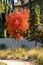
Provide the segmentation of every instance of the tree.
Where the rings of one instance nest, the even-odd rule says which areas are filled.
[[[20,0],[21,2],[22,8],[24,8],[24,0]]]
[[[30,12],[31,10],[30,14],[31,12],[30,21],[30,31],[27,31],[27,35],[26,33],[27,39],[34,40],[35,42],[35,48],[37,45],[37,43],[40,39],[40,33],[41,33],[39,29],[37,28],[39,27],[41,23],[40,22],[40,6],[38,5],[34,5],[36,6],[32,7],[31,0],[30,0],[29,4],[30,2]]]
[[[6,28],[8,32],[10,38],[14,38],[19,40],[23,40],[23,35],[26,30],[29,30],[29,24],[28,20],[30,16],[30,10],[28,9],[29,10],[25,10],[21,9],[21,11],[16,10],[15,12],[11,13],[7,16],[5,26],[6,24]]]
[[[4,33],[5,25],[4,24],[5,24],[5,20],[6,20],[6,15],[8,15],[8,13],[11,11],[9,10],[10,9],[10,4],[7,4],[7,2],[6,2],[4,0],[3,1],[2,0],[0,1],[0,29],[1,29],[0,35],[1,35],[1,37],[4,37],[4,34],[3,33]],[[1,33],[1,32],[3,32]],[[2,34],[2,35],[1,35]]]

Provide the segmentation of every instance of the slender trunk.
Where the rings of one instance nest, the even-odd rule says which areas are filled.
[[[15,49],[15,44],[14,39],[12,39],[13,49],[14,51]]]
[[[35,47],[37,47],[37,41],[35,41]]]
[[[31,13],[32,13],[32,9],[31,11],[32,6],[32,2],[33,1],[29,0],[30,12]]]
[[[16,52],[17,50],[17,41],[19,40],[15,39],[16,43],[15,41],[16,47]]]
[[[17,46],[16,48],[17,43],[17,39],[16,38],[14,43],[14,39],[12,39],[13,46],[13,50],[17,50]]]

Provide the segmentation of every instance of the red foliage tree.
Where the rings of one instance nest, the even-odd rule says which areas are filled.
[[[23,32],[24,32],[29,29],[29,22],[28,22],[30,15],[30,10],[28,9],[29,10],[25,10],[21,9],[20,11],[16,10],[15,12],[9,14],[6,19],[6,24],[5,22],[7,30],[9,34],[10,38],[16,38],[20,40],[23,40],[23,35],[22,37]]]

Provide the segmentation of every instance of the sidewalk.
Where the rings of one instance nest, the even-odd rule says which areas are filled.
[[[30,62],[23,61],[25,62],[22,61],[12,60],[0,60],[0,62],[8,63],[6,64],[9,65],[30,65]]]

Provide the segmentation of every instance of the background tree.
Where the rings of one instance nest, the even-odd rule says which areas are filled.
[[[24,0],[20,0],[21,2],[22,8],[24,8]]]
[[[35,42],[35,48],[37,45],[38,40],[39,42],[40,37],[40,33],[41,33],[38,28],[40,25],[40,6],[36,4],[37,5],[33,6],[33,1],[29,0],[30,10],[30,15],[31,13],[30,20],[30,31],[27,31],[27,34],[24,36],[27,36],[27,39],[34,40]]]
[[[0,36],[1,38],[4,37],[4,32],[5,26],[4,23],[5,25],[6,15],[8,15],[10,12],[10,3],[7,3],[7,0],[6,1],[6,2],[3,0],[4,1],[1,0],[0,3],[0,30],[1,28],[0,33],[1,31]]]

